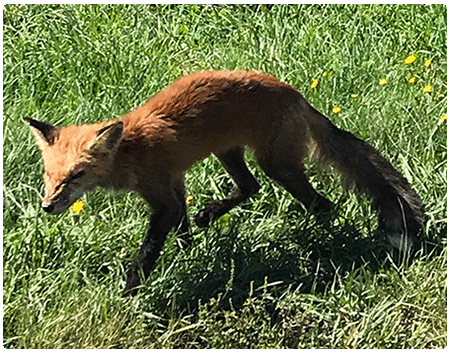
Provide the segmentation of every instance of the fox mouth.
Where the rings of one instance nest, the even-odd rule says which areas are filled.
[[[50,200],[44,198],[41,204],[42,209],[47,213],[50,214],[54,215],[59,214],[63,212],[69,208],[70,204],[71,204],[69,199],[68,198],[59,196],[56,199]]]
[[[54,215],[59,214],[66,210],[69,206],[67,205],[63,205],[59,203],[54,203],[46,201],[43,201],[41,205],[43,210],[47,213],[49,214],[53,214]]]
[[[75,190],[61,183],[61,186],[57,188],[56,192],[52,193],[48,193],[43,197],[42,201],[41,206],[44,211],[49,214],[56,215],[62,213],[68,209],[73,203],[83,195],[84,191],[79,189]]]

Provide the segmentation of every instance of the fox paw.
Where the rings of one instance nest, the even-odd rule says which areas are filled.
[[[195,217],[195,223],[196,223],[198,227],[202,228],[207,227],[210,223],[218,218],[228,210],[229,209],[223,209],[225,208],[223,204],[223,202],[215,202],[217,203],[212,203],[210,204],[205,208],[199,211]]]
[[[130,271],[127,275],[127,279],[125,289],[123,295],[123,297],[131,296],[135,296],[138,292],[138,288],[140,284],[140,278],[138,273],[134,271]]]
[[[194,220],[198,227],[203,228],[207,227],[214,218],[214,213],[210,210],[207,208],[204,209],[199,211],[195,217]]]

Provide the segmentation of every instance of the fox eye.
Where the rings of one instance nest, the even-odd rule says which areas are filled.
[[[72,175],[71,175],[67,177],[59,184],[58,188],[62,186],[66,185],[75,180],[81,177],[86,173],[84,172],[86,171],[82,170]]]

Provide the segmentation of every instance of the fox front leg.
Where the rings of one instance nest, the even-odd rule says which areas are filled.
[[[160,193],[165,196],[162,202],[152,202],[152,206],[153,212],[150,219],[150,224],[138,253],[131,265],[127,273],[126,285],[124,294],[125,296],[137,294],[138,288],[142,279],[146,279],[155,266],[157,260],[166,238],[171,229],[178,226],[184,215],[182,205],[174,189],[166,190]]]

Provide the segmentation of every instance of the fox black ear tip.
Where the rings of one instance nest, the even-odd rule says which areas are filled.
[[[32,126],[35,126],[33,125],[37,122],[36,120],[29,117],[25,117],[24,116],[23,121]]]

